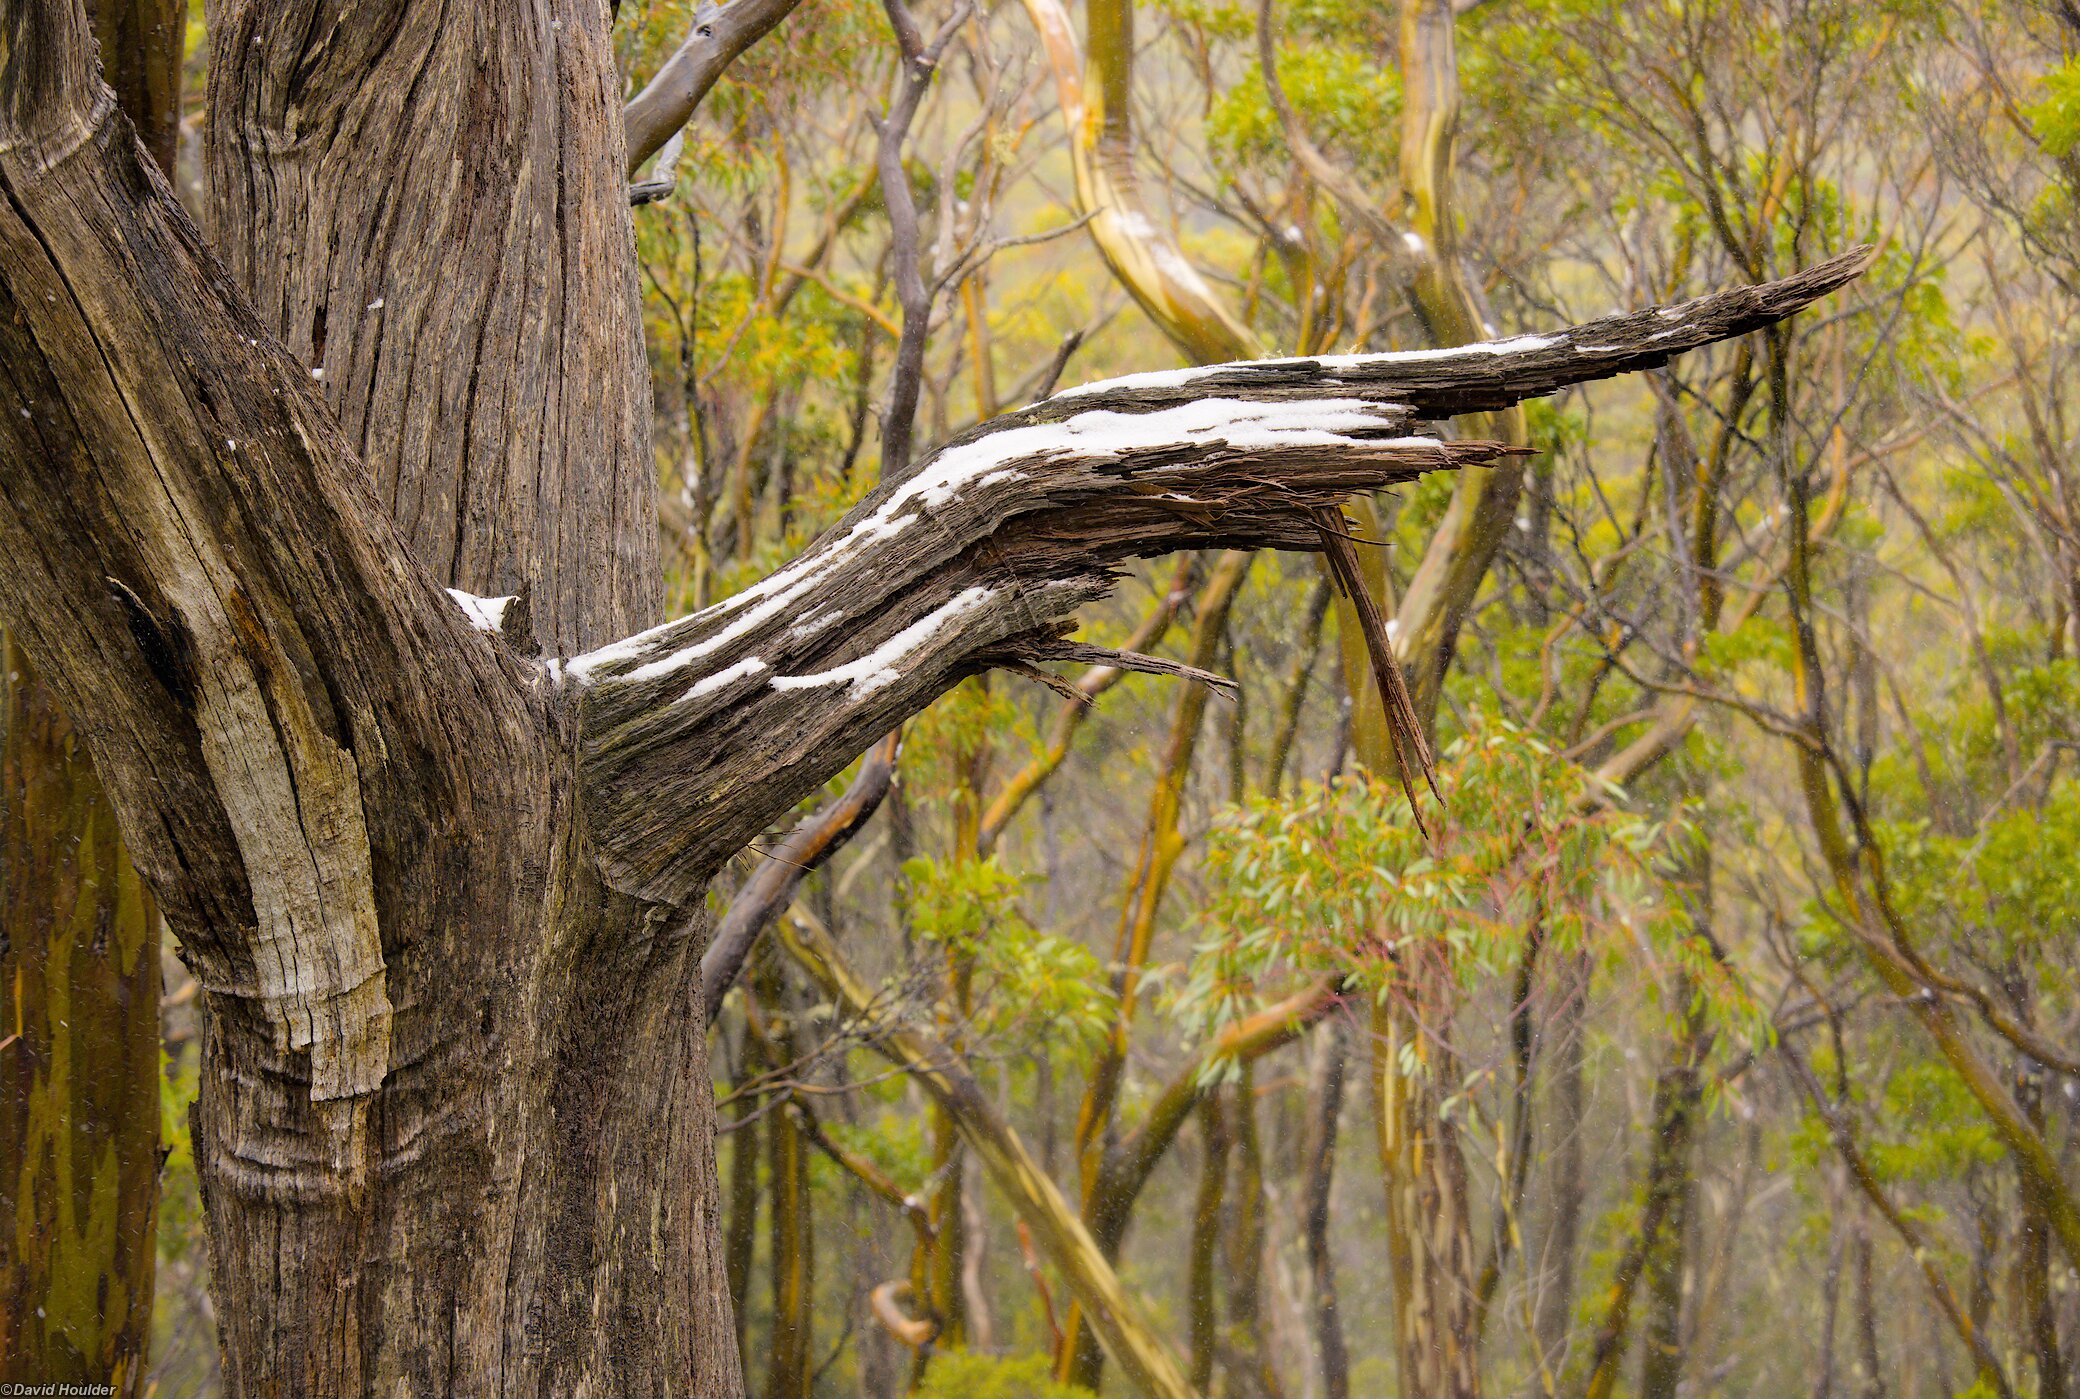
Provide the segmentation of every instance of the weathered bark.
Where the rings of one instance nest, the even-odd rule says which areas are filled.
[[[1303,1232],[1309,1268],[1311,1302],[1319,1370],[1325,1399],[1348,1399],[1350,1391],[1349,1360],[1340,1313],[1330,1232],[1330,1203],[1350,1041],[1349,1025],[1333,1019],[1316,1039],[1307,1086],[1308,1117],[1303,1152]]]
[[[1187,1306],[1191,1385],[1202,1392],[1210,1385],[1217,1357],[1219,1334],[1216,1287],[1216,1268],[1232,1139],[1228,1127],[1225,1094],[1218,1091],[1206,1094],[1199,1110],[1201,1130],[1200,1178],[1193,1205],[1187,1264]]]
[[[130,118],[147,153],[163,173],[173,179],[180,136],[183,66],[186,47],[187,6],[180,0],[88,0],[88,10],[99,48],[103,73],[124,113]]]
[[[0,19],[0,362],[3,366],[0,612],[83,729],[136,859],[204,985],[202,1089],[194,1120],[230,1389],[291,1394],[641,1390],[671,1384],[733,1394],[735,1365],[712,1231],[713,1167],[701,1016],[687,1012],[695,939],[660,939],[658,921],[599,881],[574,818],[569,712],[408,560],[303,367],[274,344],[209,254],[97,83],[78,5],[15,4]]]
[[[267,327],[316,381],[411,554],[445,585],[490,597],[529,591],[535,633],[553,651],[597,645],[659,619],[662,605],[649,379],[641,335],[632,228],[625,192],[620,90],[604,6],[584,0],[487,0],[467,5],[397,0],[347,7],[334,0],[213,0],[206,156],[213,245]]]
[[[1392,1282],[1401,1399],[1480,1399],[1477,1274],[1465,1162],[1454,1124],[1442,1112],[1442,1100],[1459,1082],[1443,1022],[1419,1022],[1414,1006],[1434,1014],[1445,1003],[1427,982],[1441,974],[1435,969],[1405,966],[1393,1000],[1375,1012],[1372,1074],[1378,1149],[1387,1197],[1388,1245]],[[1423,949],[1416,957],[1438,955]]]
[[[0,616],[80,725],[138,864],[204,987],[197,1149],[233,1394],[739,1393],[720,1242],[699,963],[706,885],[736,851],[920,705],[993,660],[1040,653],[1119,559],[1197,546],[1308,546],[1311,514],[1350,493],[1494,455],[1492,446],[1409,438],[1410,423],[1635,367],[1778,318],[1855,275],[1858,259],[1679,310],[1587,326],[1525,351],[1236,367],[1058,397],[959,438],[908,482],[885,486],[793,565],[718,607],[570,661],[528,661],[536,638],[583,644],[650,616],[660,592],[619,117],[600,9],[514,17],[401,2],[371,14],[234,6],[214,16],[212,171],[234,279],[208,253],[97,80],[79,0],[19,0],[0,15]],[[1104,1335],[1138,1384],[1183,1394],[1157,1349],[1123,1328]],[[1077,1228],[1045,1240],[1107,1309],[1124,1306]],[[969,1142],[999,1185],[1048,1195],[1031,1162],[985,1134]],[[443,595],[451,580],[530,591],[502,609]]]
[[[18,649],[0,635],[0,1045],[0,1342],[0,1384],[107,1383],[124,1396],[141,1393],[152,1317],[159,1155],[159,960],[157,916],[118,839],[115,816],[73,729]]]
[[[0,1232],[0,1381],[106,1383],[125,1396],[140,1392],[144,1381],[154,1294],[159,1151],[159,919],[119,840],[113,811],[74,728],[16,647],[0,634],[0,998],[14,1014],[0,1013],[0,1083]],[[178,139],[186,7],[171,0],[101,0],[90,10],[106,78],[155,163],[171,177]]]

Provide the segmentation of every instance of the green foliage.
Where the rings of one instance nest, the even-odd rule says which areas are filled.
[[[917,1392],[918,1399],[1091,1399],[1090,1391],[1053,1380],[1049,1358],[1043,1355],[1027,1355],[1004,1360],[971,1351],[948,1351],[935,1355]]]
[[[2069,994],[2073,984],[2066,957],[2046,955],[2076,946],[2080,933],[2080,793],[2072,782],[2059,783],[2042,806],[2010,808],[1991,815],[1971,834],[1941,835],[1926,819],[1886,824],[1880,831],[1903,914],[1915,926],[1949,926],[1975,939],[1979,955],[1997,963],[2023,957],[2042,962],[2051,987]]]
[[[1306,786],[1290,798],[1257,801],[1228,815],[1210,840],[1206,864],[1217,893],[1210,913],[1218,935],[1197,960],[1187,998],[1218,1018],[1243,1002],[1245,990],[1282,971],[1345,971],[1385,996],[1409,957],[1442,953],[1463,988],[1508,973],[1532,927],[1556,956],[1594,947],[1611,963],[1640,961],[1711,998],[1715,1015],[1727,1024],[1752,1019],[1752,1008],[1666,889],[1655,862],[1670,853],[1671,829],[1595,804],[1591,774],[1558,758],[1547,745],[1505,721],[1479,717],[1445,753],[1438,781],[1447,806],[1429,843],[1411,823],[1397,784],[1371,776]]]
[[[2080,145],[2080,56],[2069,56],[2039,80],[2036,98],[2024,111],[2046,153],[2062,159]]]
[[[1314,45],[1285,47],[1279,57],[1280,84],[1310,138],[1364,175],[1378,178],[1391,174],[1395,144],[1381,139],[1381,133],[1394,131],[1399,121],[1399,81],[1359,52]],[[1216,159],[1241,168],[1281,165],[1291,160],[1282,128],[1271,108],[1261,69],[1253,66],[1244,78],[1215,99],[1206,120],[1208,142]]]
[[[852,1123],[832,1114],[821,1120],[821,1129],[842,1148],[872,1162],[907,1191],[922,1191],[932,1174],[932,1149],[926,1133],[927,1120],[898,1099],[878,1104],[873,1112]]]
[[[977,1025],[995,1034],[1025,1033],[1055,1040],[1072,1053],[1089,1051],[1112,1024],[1115,1002],[1101,964],[1084,944],[1034,929],[1016,902],[1024,881],[1003,868],[996,859],[943,861],[917,856],[902,866],[913,892],[911,918],[918,937],[973,963]]]

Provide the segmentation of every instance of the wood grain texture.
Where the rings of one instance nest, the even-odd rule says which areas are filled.
[[[230,1387],[237,1394],[738,1393],[736,1358],[716,1255],[705,1053],[694,963],[703,930],[616,896],[597,879],[573,824],[571,728],[534,672],[472,624],[406,550],[304,367],[272,340],[187,220],[96,83],[78,5],[11,5],[0,18],[0,551],[0,612],[80,722],[134,851],[205,987],[203,1093],[194,1118]]]
[[[648,375],[641,335],[632,226],[625,190],[619,90],[604,5],[595,0],[493,0],[489,3],[213,0],[206,156],[214,246],[271,330],[312,373],[412,553],[446,585],[490,597],[530,590],[537,633],[551,649],[598,645],[662,615]]]

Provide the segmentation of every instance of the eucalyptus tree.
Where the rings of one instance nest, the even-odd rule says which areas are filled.
[[[1857,274],[1854,254],[1782,281],[1491,347],[1162,372],[1069,391],[968,431],[876,491],[790,565],[692,617],[664,621],[623,116],[605,5],[303,0],[212,8],[208,149],[212,234],[195,229],[100,79],[82,0],[7,0],[0,25],[0,616],[81,728],[135,859],[202,986],[202,1090],[192,1121],[232,1394],[736,1394],[742,1391],[720,1241],[701,972],[708,882],[741,847],[908,715],[968,674],[1095,653],[1063,637],[1120,560],[1190,547],[1319,547],[1326,514],[1351,493],[1507,455],[1506,445],[1425,436],[1420,425],[1638,367],[1775,322]],[[1121,1370],[1148,1392],[1189,1392],[1074,1218],[1007,1133],[980,1154],[1029,1216]]]

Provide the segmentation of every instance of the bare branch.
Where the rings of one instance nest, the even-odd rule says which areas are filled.
[[[900,745],[900,733],[891,733],[869,753],[845,794],[804,820],[760,865],[735,896],[700,960],[707,1020],[713,1024],[724,998],[745,964],[758,936],[789,903],[801,882],[839,850],[874,815],[889,790]]]
[[[1237,687],[1235,680],[1201,668],[1131,650],[1119,650],[1055,637],[1015,638],[1001,649],[977,652],[976,661],[990,665],[1005,665],[1009,662],[1049,659],[1077,661],[1118,670],[1172,677],[1207,686],[1219,692],[1233,692]],[[1068,695],[1088,704],[1089,700],[1081,690],[1069,684]]]
[[[795,10],[802,0],[734,0],[724,7],[702,0],[687,38],[624,110],[627,147],[627,174],[631,176],[685,126],[703,99],[730,64]]]
[[[890,225],[890,258],[893,283],[904,315],[882,420],[883,479],[894,479],[908,467],[915,416],[922,385],[925,350],[936,289],[924,277],[922,239],[915,197],[902,161],[909,130],[945,49],[972,11],[970,0],[959,5],[927,43],[902,0],[884,0],[884,7],[897,38],[901,59],[886,113],[876,121],[878,174]]]

